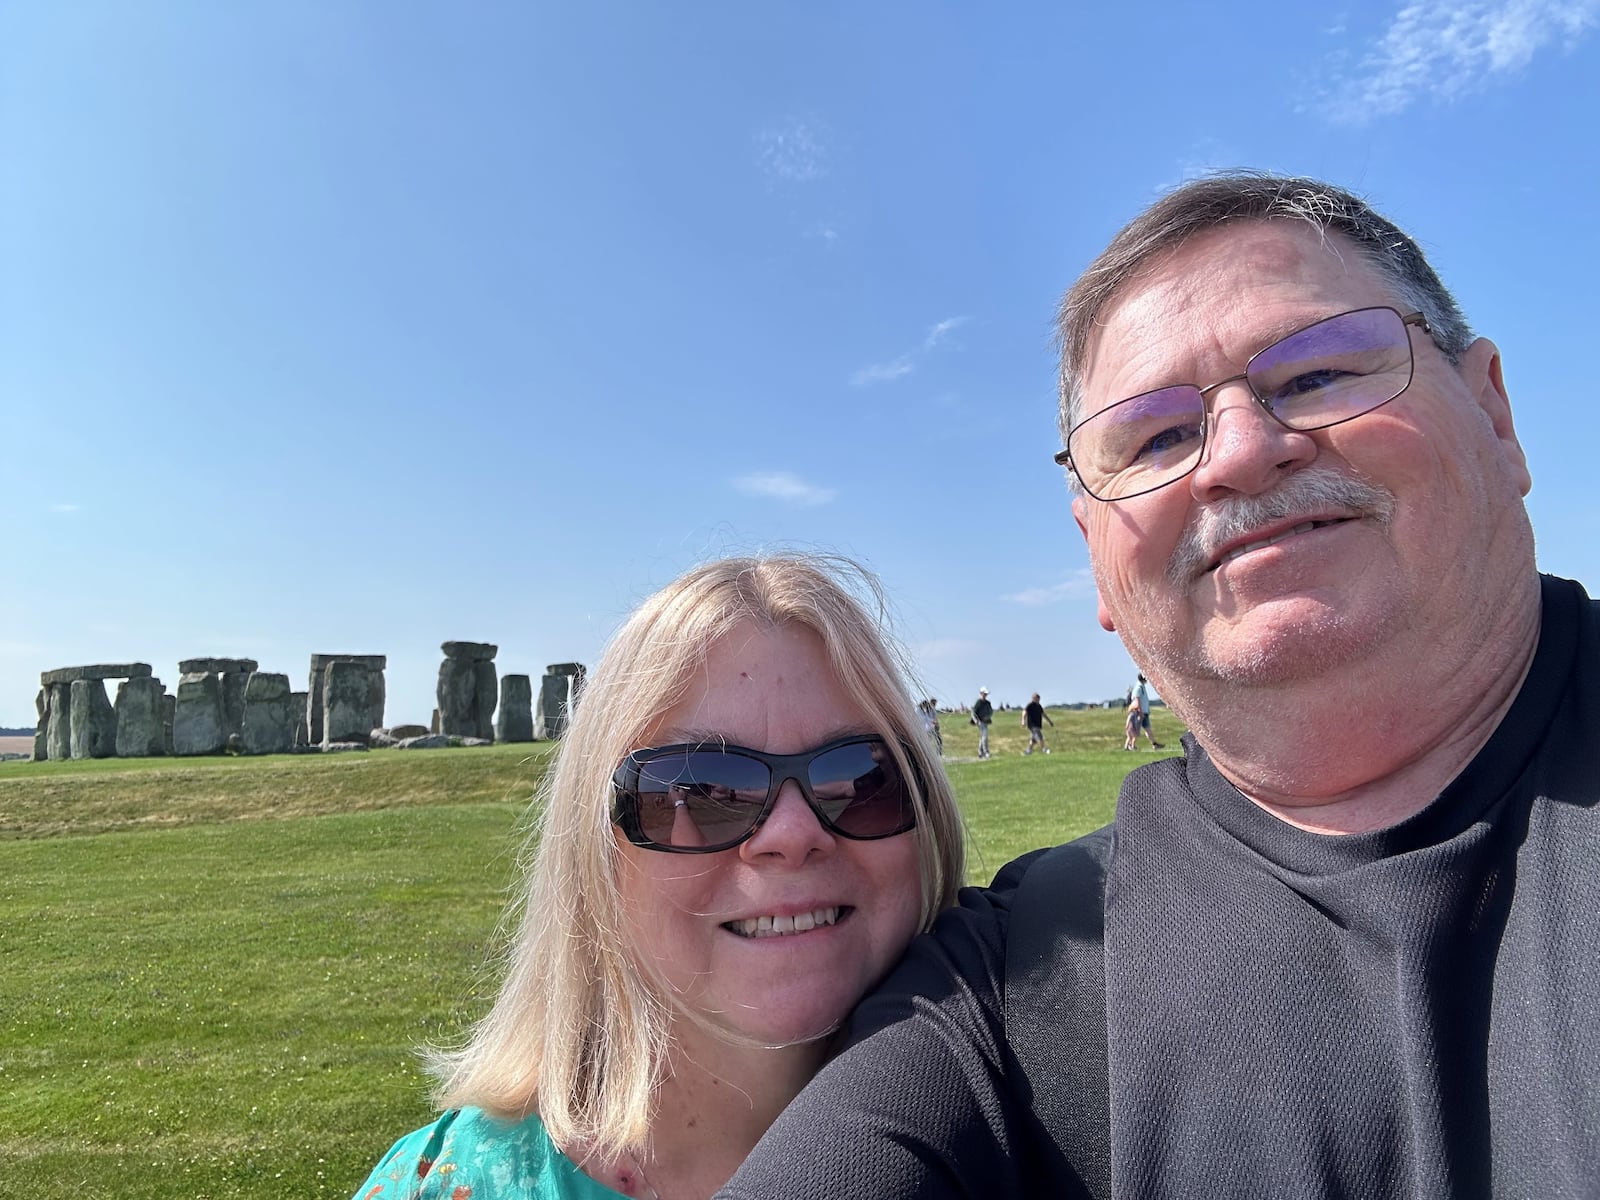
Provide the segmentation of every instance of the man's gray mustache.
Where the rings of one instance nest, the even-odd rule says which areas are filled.
[[[1377,484],[1325,467],[1308,467],[1288,475],[1276,489],[1259,495],[1235,495],[1197,508],[1172,555],[1168,570],[1169,581],[1180,589],[1208,569],[1222,546],[1276,521],[1331,509],[1385,523],[1391,519],[1395,505],[1394,494]]]

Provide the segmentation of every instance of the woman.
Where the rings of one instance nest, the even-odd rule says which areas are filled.
[[[402,1139],[356,1193],[358,1200],[636,1197],[670,1200],[711,1196],[826,1057],[828,1035],[955,893],[964,871],[960,821],[948,783],[927,748],[896,657],[879,636],[883,596],[864,570],[833,560],[786,555],[721,561],[692,571],[647,600],[618,633],[587,685],[549,779],[506,979],[493,1007],[461,1051],[435,1057],[441,1120]],[[845,574],[864,587],[871,611],[847,589]]]

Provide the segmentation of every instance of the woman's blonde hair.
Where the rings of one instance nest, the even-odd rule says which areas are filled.
[[[710,646],[744,620],[771,627],[795,623],[818,633],[844,690],[878,733],[910,758],[908,778],[922,780],[916,831],[924,929],[953,901],[964,874],[963,830],[953,794],[911,698],[909,666],[888,634],[886,598],[873,575],[848,559],[810,554],[785,554],[720,560],[692,570],[646,600],[618,632],[584,687],[556,762],[540,789],[542,805],[530,836],[527,878],[515,910],[505,978],[495,1002],[462,1049],[432,1056],[441,1107],[472,1105],[512,1119],[537,1111],[555,1143],[610,1157],[642,1146],[670,1036],[672,1009],[629,952],[617,879],[618,853],[611,820],[612,772],[666,710],[681,698]]]

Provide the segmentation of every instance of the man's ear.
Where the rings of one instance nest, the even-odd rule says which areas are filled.
[[[1088,499],[1080,493],[1072,500],[1072,509],[1075,522],[1088,545],[1088,533],[1086,519]],[[1106,606],[1097,582],[1096,588],[1098,615],[1099,622],[1106,631],[1115,633],[1116,629],[1111,615]]]
[[[1531,489],[1531,477],[1525,454],[1515,433],[1509,399],[1504,381],[1501,357],[1495,344],[1486,338],[1479,338],[1466,351],[1458,368],[1470,388],[1478,405],[1487,414],[1513,477],[1522,495],[1526,496]]]

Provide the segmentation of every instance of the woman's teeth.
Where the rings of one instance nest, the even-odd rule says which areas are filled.
[[[841,910],[837,907],[829,907],[791,915],[765,916],[737,920],[726,923],[725,927],[741,936],[755,938],[771,937],[808,931],[818,926],[826,926],[836,924]]]

